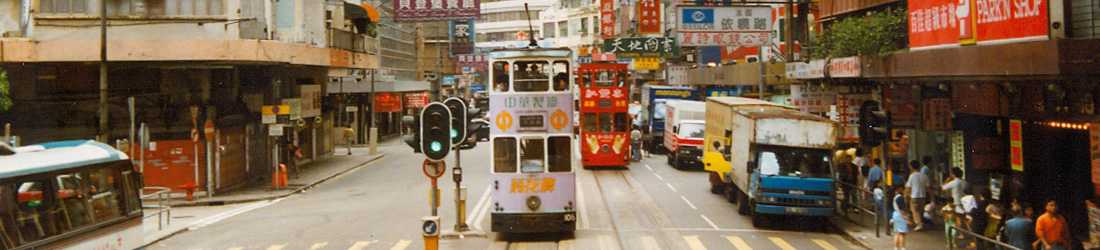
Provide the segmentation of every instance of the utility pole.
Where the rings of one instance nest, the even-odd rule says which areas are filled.
[[[107,106],[108,90],[108,80],[107,76],[108,72],[107,65],[107,23],[106,19],[107,1],[101,0],[100,3],[101,12],[100,21],[101,27],[100,31],[101,35],[100,52],[99,78],[100,84],[100,97],[98,106],[99,120],[99,133],[101,142],[105,143],[109,142],[108,133],[108,110]]]
[[[793,35],[794,23],[794,0],[786,0],[786,22],[785,37],[785,41],[786,47],[785,54],[786,61],[794,61],[793,53],[794,43]],[[804,15],[801,12],[800,15]]]

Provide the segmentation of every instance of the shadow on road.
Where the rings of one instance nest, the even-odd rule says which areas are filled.
[[[574,232],[560,232],[556,233],[503,233],[497,234],[497,241],[516,242],[555,242],[565,240],[574,239],[575,237]]]

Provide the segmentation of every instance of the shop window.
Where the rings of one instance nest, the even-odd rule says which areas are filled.
[[[517,160],[516,143],[516,139],[507,137],[500,137],[493,139],[494,161],[494,172],[499,173],[514,173],[517,169],[516,164]]]

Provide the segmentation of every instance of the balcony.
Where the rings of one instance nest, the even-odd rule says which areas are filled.
[[[377,53],[377,48],[375,38],[369,37],[363,34],[359,34],[352,32],[338,29],[328,28],[328,47],[350,51],[357,52]]]

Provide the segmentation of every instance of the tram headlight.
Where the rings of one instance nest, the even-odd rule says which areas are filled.
[[[541,205],[541,199],[536,196],[531,196],[526,199],[526,204],[529,209],[533,210],[537,210]]]
[[[607,145],[603,145],[601,148],[602,152],[606,152],[605,153],[610,151],[610,147]]]

